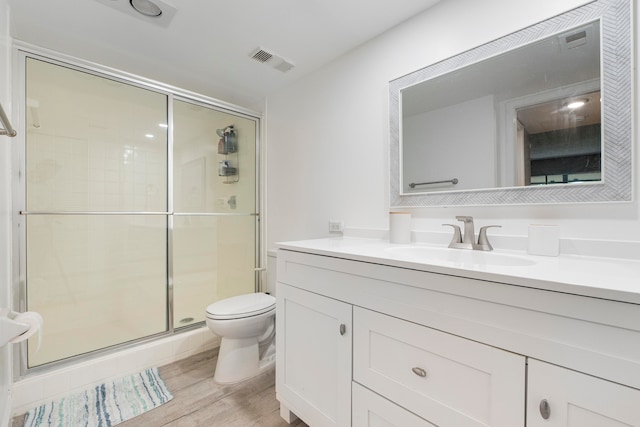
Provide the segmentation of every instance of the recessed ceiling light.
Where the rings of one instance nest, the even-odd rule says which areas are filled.
[[[158,17],[162,15],[162,10],[156,4],[149,0],[130,0],[131,6],[138,12],[146,16],[153,17]]]
[[[174,0],[95,0],[95,1],[127,15],[131,16],[147,23],[163,27],[168,27],[172,21],[177,12],[177,8],[170,3]]]

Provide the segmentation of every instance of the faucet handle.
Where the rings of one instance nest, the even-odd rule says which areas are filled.
[[[482,250],[490,251],[494,249],[492,247],[489,241],[487,235],[487,229],[490,228],[501,228],[501,226],[499,225],[487,225],[489,226],[484,226],[480,228],[478,239],[478,246],[480,246]]]
[[[453,228],[454,229],[454,233],[452,237],[452,239],[450,243],[450,248],[453,243],[461,243],[462,241],[461,229],[458,225],[450,224],[441,224],[444,226],[448,226]]]
[[[473,221],[473,217],[469,216],[456,216],[456,220],[465,222],[468,221]]]

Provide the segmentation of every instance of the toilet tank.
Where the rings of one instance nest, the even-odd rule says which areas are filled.
[[[266,292],[270,293],[271,295],[275,296],[276,292],[276,284],[277,254],[276,249],[267,251],[267,272],[266,270],[267,281]]]

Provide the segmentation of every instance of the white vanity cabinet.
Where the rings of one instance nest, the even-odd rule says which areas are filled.
[[[377,427],[463,427],[467,426],[514,427],[607,427],[640,425],[640,304],[526,286],[507,276],[504,283],[456,275],[429,271],[431,266],[386,264],[378,258],[369,262],[361,256],[350,259],[347,254],[307,253],[302,248],[285,248],[278,252],[277,299],[277,352],[276,389],[283,417],[290,420],[292,411],[312,427],[332,426]]]
[[[278,373],[277,378],[277,393],[281,403],[281,415],[287,420],[292,421],[291,411],[312,426],[331,426],[342,427],[350,425],[351,415],[352,311],[351,305],[293,287],[278,284],[276,313],[277,325],[276,369]]]

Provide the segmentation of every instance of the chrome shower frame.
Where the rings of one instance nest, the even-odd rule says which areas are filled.
[[[262,247],[264,241],[260,218],[263,205],[261,194],[263,190],[262,182],[261,137],[263,123],[261,113],[216,99],[98,64],[20,42],[15,41],[13,48],[13,102],[18,112],[18,137],[12,153],[12,269],[12,302],[14,310],[25,311],[27,307],[26,292],[26,216],[31,215],[51,215],[57,212],[30,212],[25,210],[26,196],[25,186],[26,112],[26,60],[31,58],[145,89],[167,96],[167,212],[58,212],[66,214],[101,215],[165,215],[167,220],[167,261],[167,330],[129,342],[112,346],[28,369],[26,343],[14,346],[13,375],[16,380],[88,359],[114,353],[149,342],[204,326],[204,321],[182,327],[175,327],[173,315],[173,252],[174,216],[187,214],[174,214],[173,185],[173,111],[174,99],[227,113],[253,121],[256,129],[255,154],[255,213],[236,214],[232,213],[191,213],[187,215],[228,216],[255,216],[255,292],[263,290],[263,273],[266,260],[266,250]]]

